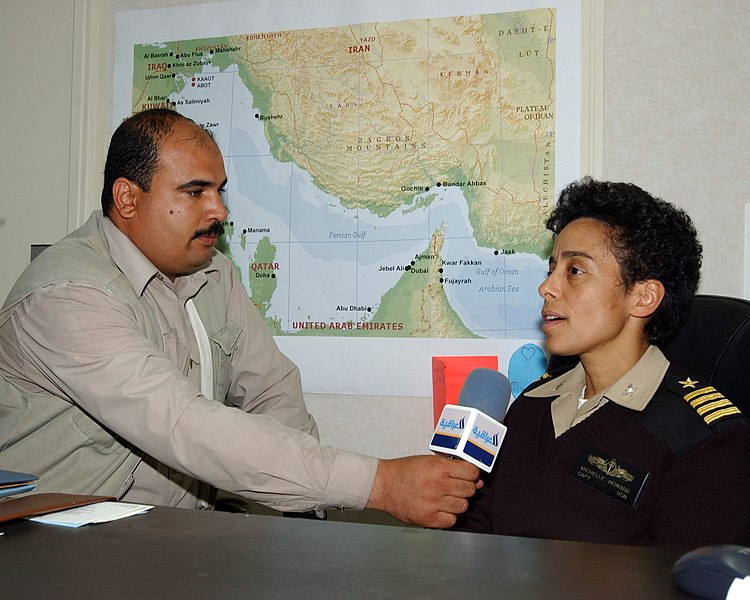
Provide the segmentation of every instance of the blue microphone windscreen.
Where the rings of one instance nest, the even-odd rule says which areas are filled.
[[[473,370],[468,374],[459,394],[457,405],[474,408],[497,421],[502,421],[507,411],[511,394],[511,385],[507,377],[498,371],[486,368],[478,368]]]

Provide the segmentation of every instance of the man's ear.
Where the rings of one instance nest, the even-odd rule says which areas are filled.
[[[137,209],[137,201],[141,191],[140,187],[134,182],[124,177],[120,177],[115,180],[112,191],[113,201],[113,209],[121,219],[127,220],[134,217]]]
[[[648,279],[636,283],[633,292],[635,296],[635,302],[631,315],[642,318],[650,317],[656,311],[664,297],[665,293],[665,289],[663,283],[656,279]]]

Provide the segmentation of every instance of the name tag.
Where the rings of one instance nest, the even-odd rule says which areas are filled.
[[[650,476],[648,471],[605,451],[587,445],[578,456],[570,472],[573,478],[610,496],[634,509],[640,496]]]

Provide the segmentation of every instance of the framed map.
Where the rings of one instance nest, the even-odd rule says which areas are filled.
[[[432,2],[363,4],[320,2],[287,2],[231,2],[118,13],[113,126],[127,115],[151,107],[171,107],[211,130],[224,156],[229,180],[225,199],[230,216],[222,251],[233,261],[249,293],[281,347],[301,367],[306,392],[430,395],[430,356],[452,354],[497,354],[504,366],[533,359],[517,392],[544,367],[537,288],[546,274],[550,237],[543,226],[560,188],[580,175],[581,79],[581,8],[570,2]]]

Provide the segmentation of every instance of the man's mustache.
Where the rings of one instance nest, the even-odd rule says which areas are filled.
[[[210,236],[214,236],[219,237],[224,234],[225,230],[225,222],[217,222],[212,223],[208,228],[198,230],[193,234],[193,239],[200,237]]]

